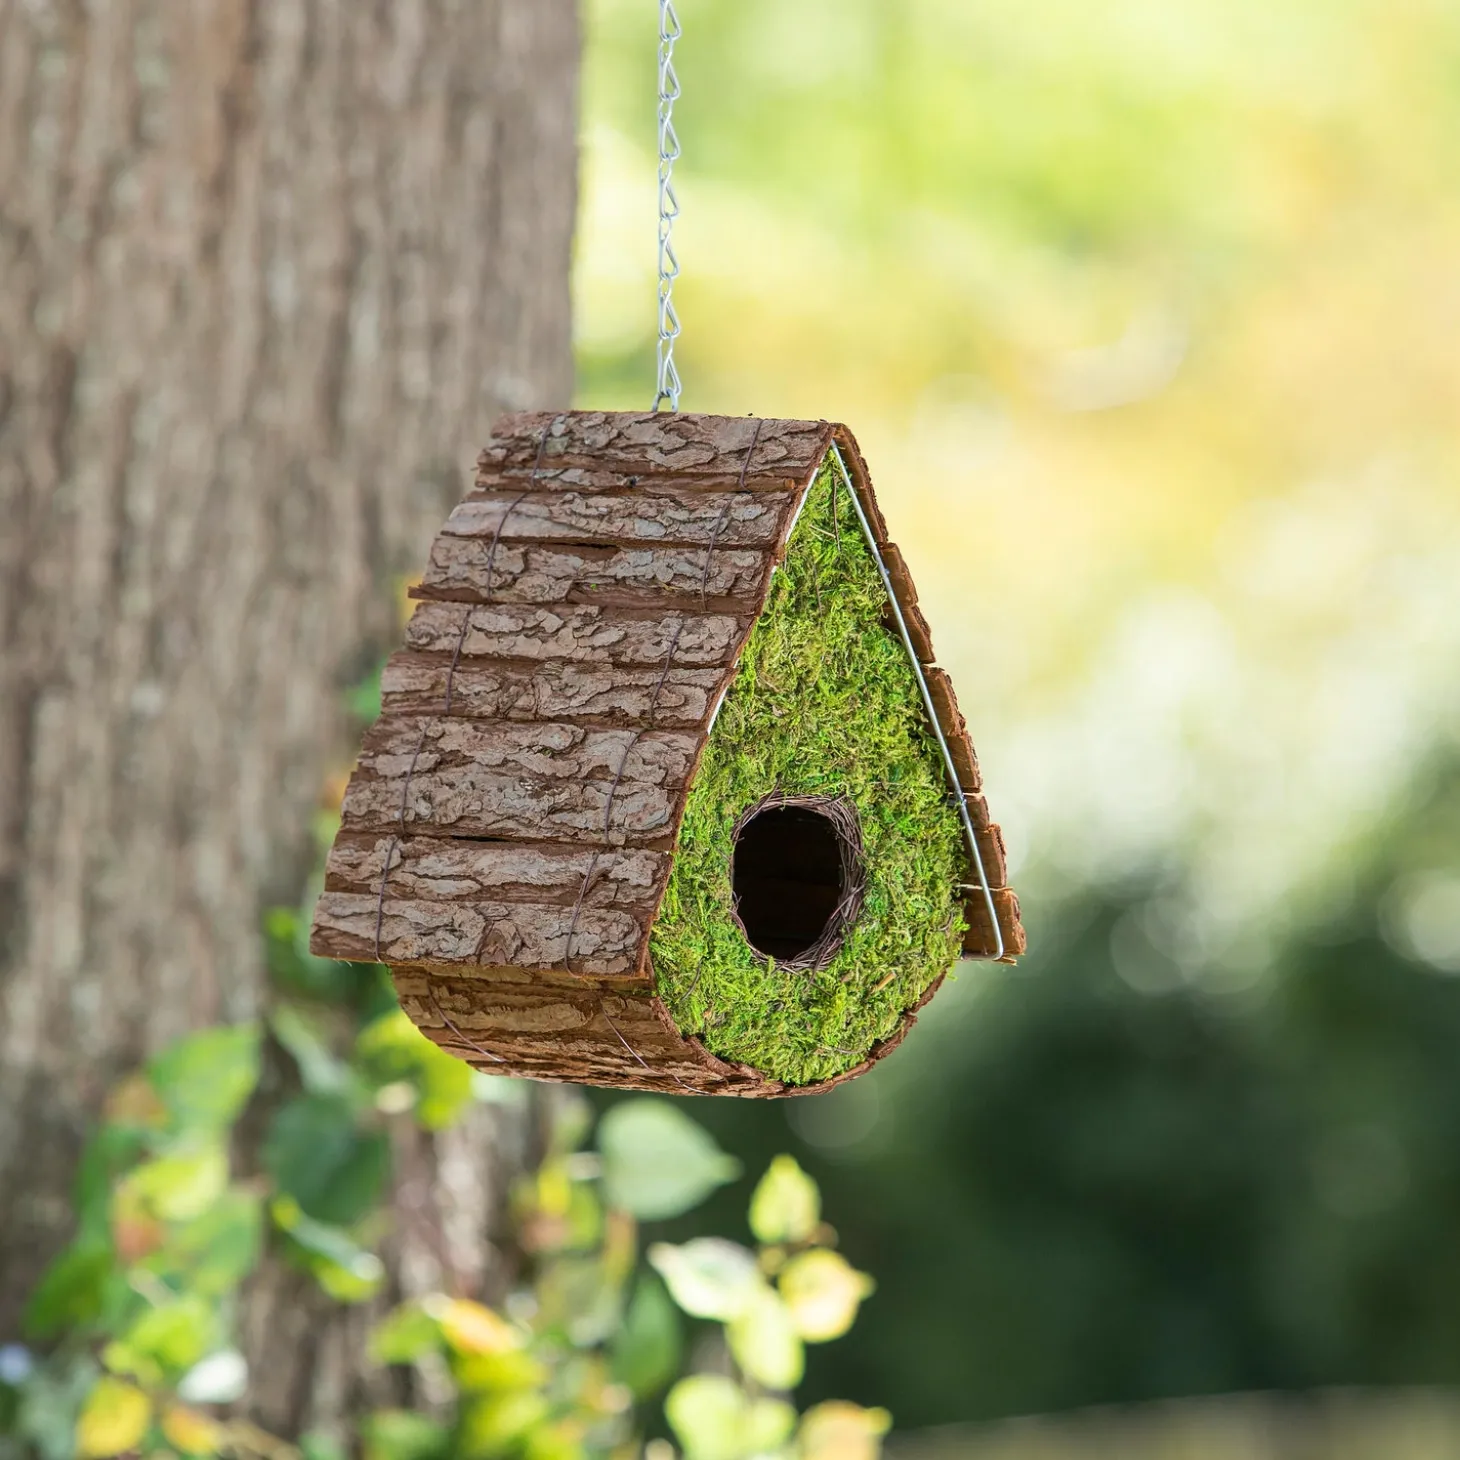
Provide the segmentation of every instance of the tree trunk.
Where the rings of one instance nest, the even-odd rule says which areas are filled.
[[[110,1080],[189,1027],[254,1015],[264,994],[258,915],[267,900],[296,898],[308,858],[307,826],[326,771],[346,753],[339,690],[395,632],[395,576],[418,569],[501,410],[566,406],[571,388],[568,274],[574,191],[577,34],[573,0],[0,0],[0,1338],[9,1334],[40,1265],[68,1236],[70,1178],[80,1140]],[[405,1152],[396,1259],[408,1285],[481,1279],[486,1221],[522,1133],[482,1110],[473,1128]],[[255,1295],[250,1322],[260,1420],[287,1429],[349,1406],[354,1330],[281,1279]]]

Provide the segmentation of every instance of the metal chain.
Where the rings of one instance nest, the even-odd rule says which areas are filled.
[[[673,122],[673,107],[681,92],[673,61],[674,47],[682,32],[672,0],[660,0],[658,91],[658,175],[659,197],[658,243],[658,355],[657,390],[653,410],[667,405],[670,411],[677,411],[682,387],[674,359],[675,343],[680,333],[680,325],[671,294],[679,269],[672,242],[672,228],[680,210],[672,182],[673,165],[680,156],[680,146]]]

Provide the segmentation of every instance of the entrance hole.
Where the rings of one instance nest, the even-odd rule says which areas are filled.
[[[737,830],[732,866],[732,881],[737,917],[752,948],[780,964],[796,967],[819,967],[833,956],[860,904],[860,850],[855,813],[843,802],[813,804],[774,802],[749,815]]]

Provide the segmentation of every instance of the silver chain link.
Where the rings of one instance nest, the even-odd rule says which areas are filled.
[[[658,350],[657,391],[653,408],[656,412],[666,404],[670,411],[678,411],[682,385],[674,359],[675,343],[680,333],[680,323],[673,304],[672,291],[679,269],[672,242],[672,228],[680,210],[672,183],[673,165],[680,155],[680,146],[673,122],[673,107],[681,92],[673,61],[674,47],[682,32],[672,0],[660,0],[658,91],[658,175],[659,199],[658,244]]]

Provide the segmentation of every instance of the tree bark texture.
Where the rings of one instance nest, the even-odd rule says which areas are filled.
[[[264,989],[258,913],[268,899],[297,897],[307,855],[307,823],[327,769],[343,756],[340,689],[393,633],[394,577],[417,569],[501,409],[566,406],[571,388],[568,276],[575,170],[577,28],[573,0],[0,0],[0,1339],[14,1333],[21,1297],[68,1232],[68,1190],[79,1141],[109,1081],[162,1043],[197,1025],[255,1015]],[[394,1285],[475,1285],[484,1278],[484,1229],[522,1133],[480,1111],[473,1127],[404,1151]],[[248,1318],[259,1420],[290,1432],[358,1401],[354,1348],[368,1315],[333,1319],[303,1284],[276,1274],[255,1292]],[[506,624],[495,609],[479,632],[567,642],[596,631],[585,611]],[[561,694],[588,705],[596,687],[565,681]],[[477,693],[510,704],[515,690],[506,679]],[[512,572],[552,573],[516,555]]]

